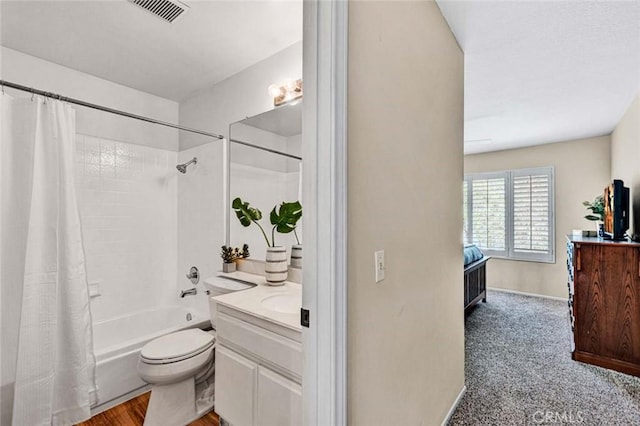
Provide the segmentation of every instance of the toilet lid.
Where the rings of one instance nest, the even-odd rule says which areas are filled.
[[[140,352],[140,356],[147,362],[157,364],[175,362],[192,357],[214,346],[215,336],[200,329],[188,329],[172,333],[166,335],[153,340],[145,345]]]

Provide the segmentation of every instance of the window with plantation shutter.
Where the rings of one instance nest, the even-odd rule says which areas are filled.
[[[491,173],[483,173],[466,175],[463,185],[464,233],[464,243],[473,243],[479,246],[486,254],[513,259],[549,262],[554,262],[553,186],[553,168],[525,169]]]
[[[501,177],[496,178],[478,179],[471,182],[471,197],[472,201],[471,210],[471,225],[472,235],[471,242],[487,250],[491,251],[495,254],[502,252],[506,249],[505,208],[505,179]]]
[[[545,174],[513,176],[513,237],[514,241],[513,248],[515,252],[532,253],[546,253],[549,249],[549,233],[550,229],[549,216],[549,197],[550,193],[549,182],[549,175]]]

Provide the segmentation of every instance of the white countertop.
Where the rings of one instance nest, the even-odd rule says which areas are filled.
[[[226,294],[221,296],[212,297],[217,303],[262,319],[268,321],[273,322],[296,331],[301,331],[300,318],[300,310],[302,298],[301,285],[286,281],[282,286],[271,286],[266,284],[266,280],[261,276],[243,273],[242,275],[252,275],[246,280],[257,285],[253,288]],[[278,295],[285,295],[290,296],[298,300],[296,313],[291,313],[281,312],[266,308],[262,303],[264,299]],[[239,279],[236,273],[231,279]],[[221,274],[222,277],[227,274]]]

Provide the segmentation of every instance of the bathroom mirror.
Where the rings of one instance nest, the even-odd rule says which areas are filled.
[[[283,202],[299,201],[304,205],[301,195],[302,191],[301,172],[302,165],[301,150],[302,101],[276,108],[230,125],[228,151],[227,183],[228,205],[229,211],[226,216],[227,244],[232,247],[241,247],[244,243],[248,244],[252,260],[265,260],[267,244],[265,237],[258,226],[253,223],[247,228],[241,224],[232,208],[232,202],[237,196],[262,212],[262,218],[259,222],[270,242],[275,238],[275,245],[284,246],[287,250],[287,258],[291,260],[291,250],[293,245],[302,243],[302,220],[298,221],[295,233],[282,234],[274,231],[269,218],[271,210]]]

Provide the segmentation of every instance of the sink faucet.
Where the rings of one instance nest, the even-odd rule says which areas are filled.
[[[183,298],[187,295],[195,295],[197,294],[197,290],[196,288],[192,288],[187,290],[182,290],[180,294],[180,297]]]

